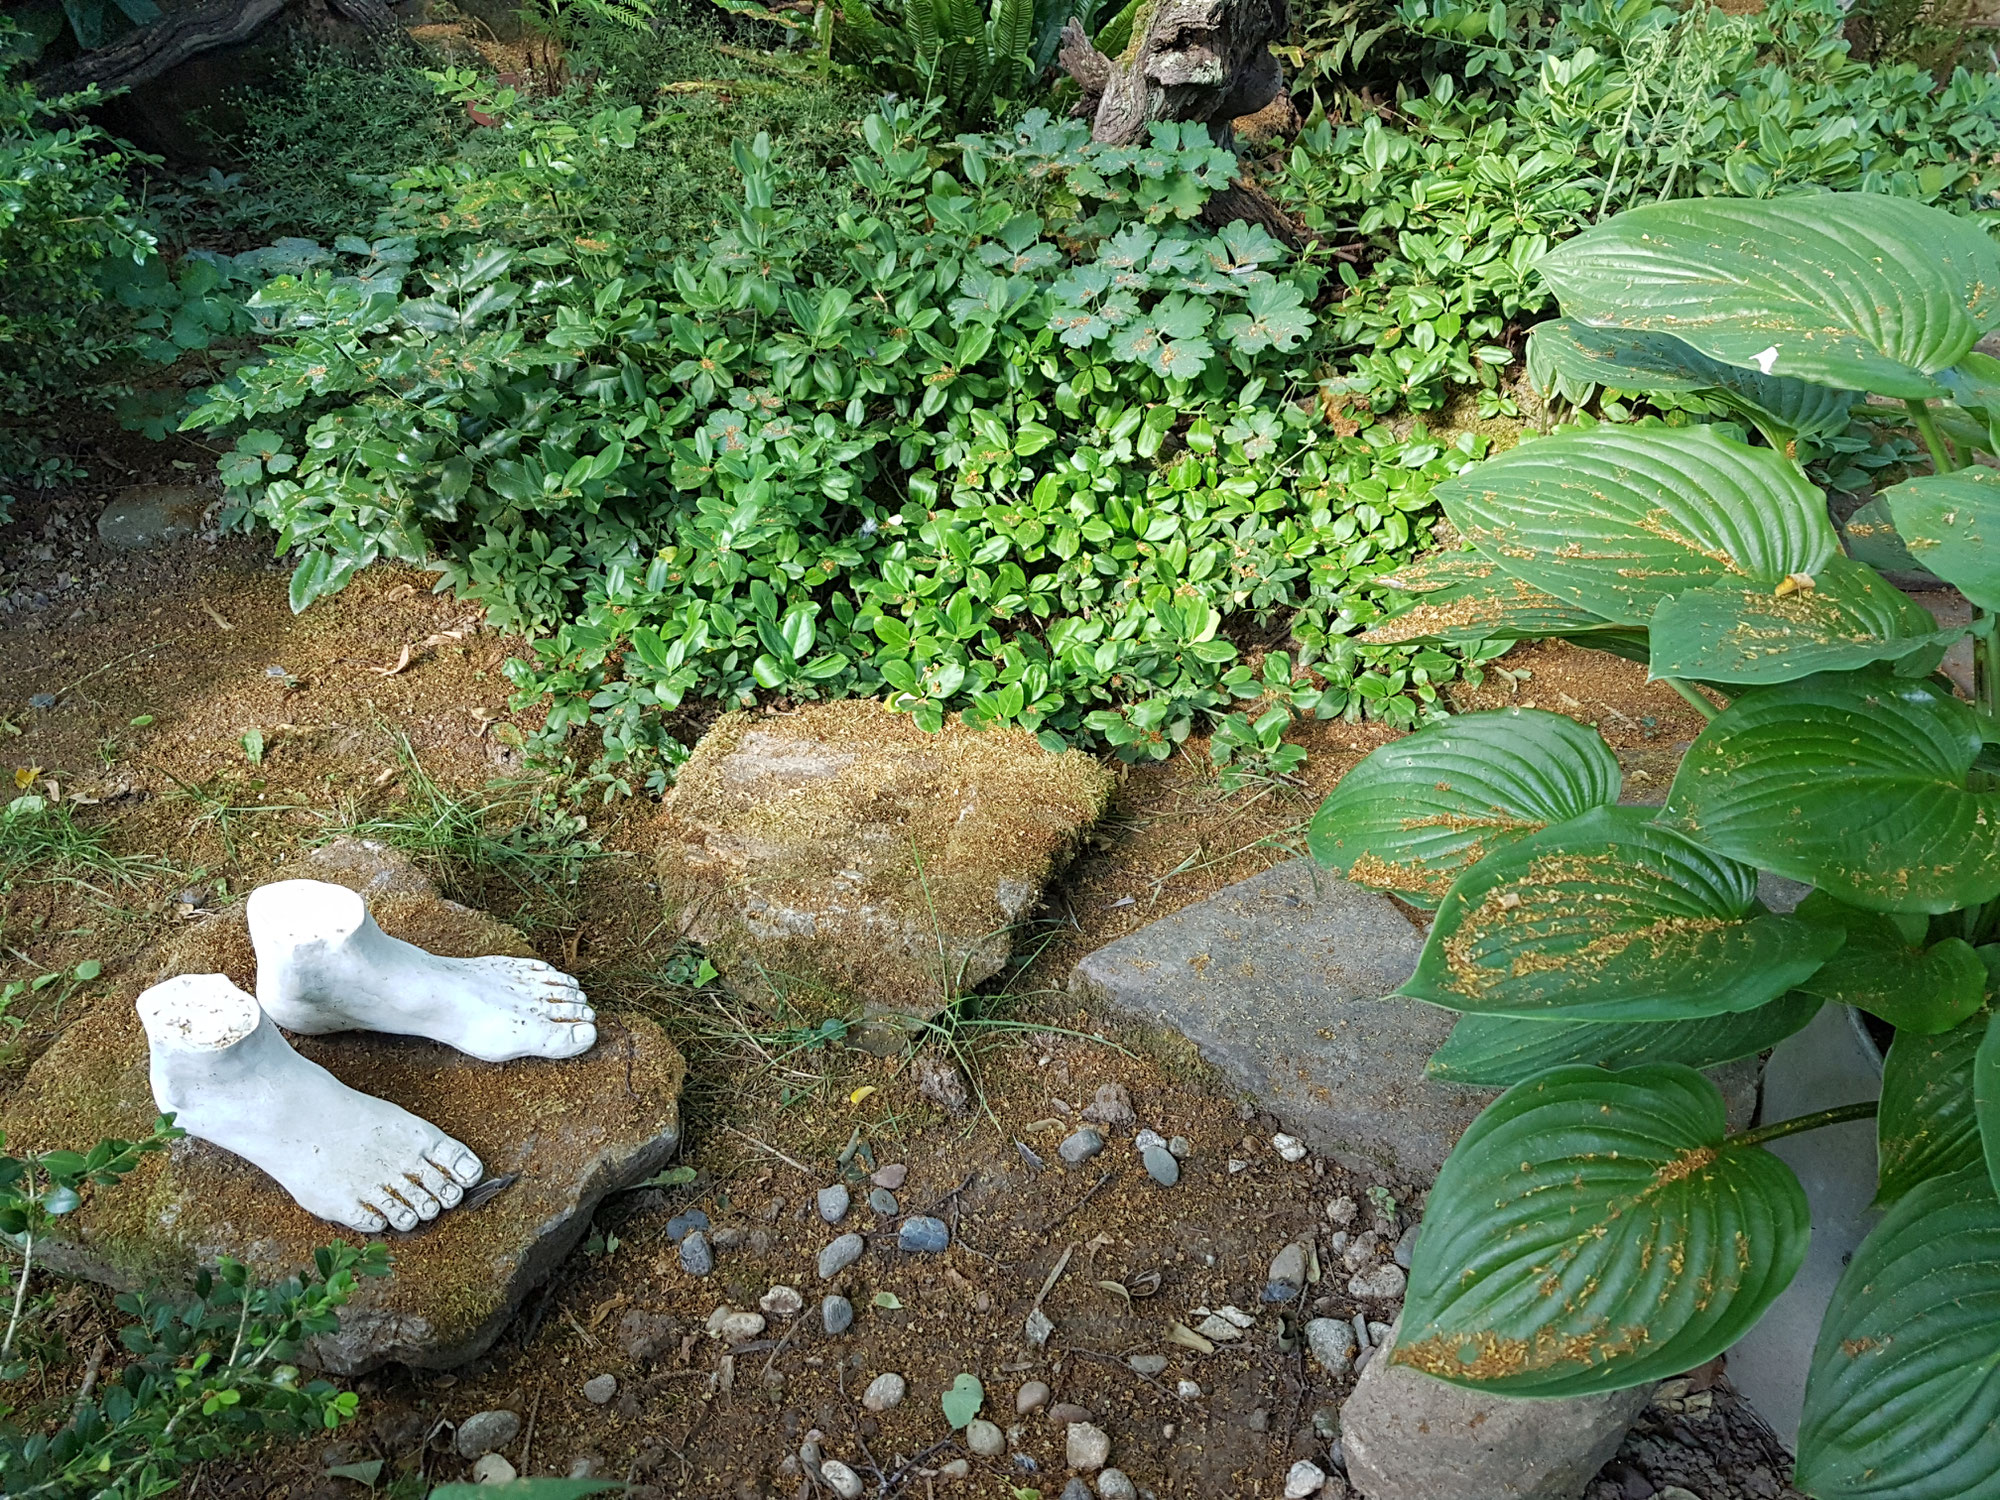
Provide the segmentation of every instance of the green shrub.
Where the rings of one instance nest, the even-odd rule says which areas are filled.
[[[501,623],[536,630],[535,659],[513,668],[523,703],[548,695],[553,734],[594,720],[614,763],[664,743],[660,717],[694,692],[726,701],[881,693],[931,726],[945,714],[1109,740],[1130,757],[1166,757],[1205,713],[1269,694],[1224,629],[1290,617],[1314,711],[1413,723],[1460,665],[1448,651],[1357,650],[1351,632],[1377,612],[1378,578],[1429,536],[1432,486],[1479,450],[1329,416],[1306,352],[1320,272],[1248,225],[1208,234],[1190,221],[1234,167],[1198,127],[1159,126],[1145,147],[1098,148],[1083,125],[1032,114],[1016,132],[943,142],[930,116],[905,104],[866,119],[850,170],[855,209],[826,224],[787,208],[787,171],[767,137],[737,149],[744,192],[735,227],[693,254],[670,258],[621,241],[589,189],[600,157],[632,146],[638,110],[607,110],[585,123],[516,112],[517,165],[476,179],[444,167],[404,179],[402,224],[429,293],[399,296],[400,266],[278,280],[253,301],[285,328],[266,360],[212,391],[191,425],[240,432],[222,475],[241,505],[299,554],[292,599],[300,609],[379,557],[424,562],[436,548],[445,580]]]
[[[1877,1114],[1880,1222],[1853,1256],[1828,1309],[1810,1367],[1795,1483],[1818,1500],[1949,1500],[2000,1487],[2000,1442],[1987,1373],[2000,1357],[2000,1022],[1992,1003],[2000,959],[2000,651],[2000,478],[1971,455],[2000,451],[2000,362],[1972,349],[2000,320],[2000,252],[1980,224],[1896,196],[1858,193],[1653,204],[1611,218],[1540,262],[1573,327],[1605,336],[1586,352],[1621,389],[1707,387],[1767,437],[1762,447],[1725,427],[1591,424],[1524,444],[1439,487],[1441,505],[1472,549],[1431,574],[1456,607],[1411,613],[1492,634],[1565,635],[1642,659],[1708,716],[1660,808],[1619,805],[1618,760],[1592,729],[1556,715],[1523,711],[1465,716],[1374,753],[1345,777],[1314,820],[1310,845],[1323,862],[1437,911],[1406,994],[1462,1013],[1432,1075],[1507,1090],[1464,1135],[1430,1194],[1394,1359],[1443,1379],[1521,1396],[1564,1397],[1645,1384],[1722,1354],[1786,1287],[1804,1258],[1811,1220],[1803,1188],[1766,1142],[1807,1129]],[[1799,435],[1875,395],[1900,403],[1933,463],[1875,500],[1874,543],[1964,592],[1976,609],[1969,631],[1939,621],[1839,542],[1822,493],[1791,456]],[[1893,1028],[1879,1109],[1869,1102],[1727,1135],[1720,1092],[1694,1069],[1754,1055],[1807,1024],[1824,1003],[1854,1006]],[[1977,704],[1967,704],[1936,668],[1969,632],[1979,657]],[[1760,869],[1815,887],[1791,914],[1773,913],[1757,899]]]
[[[1483,390],[1488,412],[1506,408],[1497,381],[1517,351],[1508,332],[1550,304],[1536,261],[1554,244],[1623,207],[1684,196],[1770,196],[1804,190],[1880,191],[1968,212],[1991,207],[1992,155],[2000,143],[2000,76],[1959,71],[1943,87],[1911,65],[1871,66],[1851,58],[1836,0],[1777,0],[1759,15],[1731,16],[1704,4],[1677,10],[1645,0],[1582,0],[1553,9],[1475,5],[1464,0],[1404,0],[1401,43],[1432,82],[1427,92],[1398,99],[1397,127],[1371,111],[1358,125],[1318,121],[1300,138],[1274,193],[1316,231],[1365,243],[1370,269],[1341,268],[1350,288],[1331,341],[1354,357],[1353,387],[1379,405],[1441,406],[1454,384]]]

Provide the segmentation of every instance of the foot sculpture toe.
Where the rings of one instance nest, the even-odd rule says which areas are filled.
[[[433,1163],[426,1161],[417,1174],[422,1187],[446,1208],[454,1207],[462,1200],[463,1192],[459,1185]]]
[[[451,1174],[462,1186],[469,1187],[476,1185],[484,1174],[483,1165],[478,1157],[468,1149],[455,1142],[444,1142],[432,1155],[431,1159]]]

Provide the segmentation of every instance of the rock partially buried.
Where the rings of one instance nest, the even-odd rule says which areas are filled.
[[[333,1374],[354,1375],[391,1361],[437,1370],[461,1363],[488,1349],[524,1298],[581,1242],[600,1200],[663,1169],[678,1146],[682,1059],[655,1024],[638,1017],[601,1017],[599,1044],[580,1058],[490,1066],[428,1041],[361,1033],[293,1038],[297,1051],[351,1086],[413,1111],[479,1153],[490,1179],[515,1178],[481,1207],[453,1209],[411,1234],[380,1237],[393,1255],[394,1275],[364,1280],[342,1311],[340,1329],[310,1346],[315,1362]],[[184,1140],[142,1162],[117,1193],[100,1194],[64,1222],[64,1238],[37,1247],[55,1269],[122,1288],[182,1278],[226,1253],[245,1262],[263,1279],[277,1279],[310,1267],[318,1245],[369,1240],[307,1215],[276,1182],[244,1161],[202,1141]],[[147,1043],[132,1004],[141,988],[175,974],[221,973],[254,990],[255,962],[240,904],[181,931],[96,996],[73,1000],[65,1032],[36,1063],[0,1120],[10,1143],[38,1151],[104,1137],[139,1138],[154,1120]],[[446,900],[399,855],[345,839],[287,864],[286,874],[328,880],[362,892],[383,929],[446,956],[530,953],[514,930]]]
[[[1142,1162],[1150,1178],[1162,1187],[1173,1187],[1178,1183],[1180,1174],[1179,1162],[1168,1149],[1157,1146],[1149,1146],[1142,1154]]]
[[[1065,1455],[1070,1468],[1085,1472],[1095,1472],[1108,1462],[1111,1446],[1110,1436],[1102,1430],[1089,1422],[1078,1421],[1070,1424],[1066,1432]]]
[[[823,1298],[821,1309],[822,1327],[829,1336],[836,1336],[846,1331],[853,1324],[854,1312],[852,1304],[846,1297],[835,1295]]]
[[[699,1277],[705,1277],[713,1271],[715,1262],[711,1244],[705,1232],[698,1230],[685,1234],[678,1245],[678,1257],[682,1267],[688,1274]]]
[[[1104,1139],[1096,1130],[1084,1128],[1076,1131],[1062,1141],[1058,1147],[1057,1154],[1060,1160],[1069,1165],[1079,1165],[1101,1153],[1105,1144]]]
[[[946,1249],[950,1241],[949,1229],[942,1220],[927,1216],[914,1216],[903,1221],[898,1230],[898,1245],[904,1252],[919,1253],[936,1253]]]
[[[865,1389],[860,1402],[867,1410],[877,1413],[886,1412],[901,1404],[906,1393],[907,1385],[903,1375],[891,1372],[885,1372],[876,1376]]]
[[[1453,1386],[1390,1361],[1392,1339],[1371,1357],[1339,1417],[1348,1477],[1368,1500],[1575,1500],[1587,1482],[1613,1455],[1628,1427],[1649,1400],[1651,1386],[1597,1396],[1552,1400],[1513,1399]]]
[[[459,1424],[455,1436],[455,1447],[462,1458],[471,1461],[511,1444],[522,1428],[522,1418],[511,1410],[495,1409],[475,1413]]]
[[[998,972],[1010,955],[1013,932],[1106,804],[1114,778],[1082,752],[1048,753],[1024,730],[971,731],[955,723],[934,735],[868,699],[809,705],[779,717],[728,714],[709,731],[683,766],[660,824],[659,869],[664,899],[731,985],[748,994],[768,993],[771,975],[781,976],[793,1012],[929,1017],[953,997]]]
[[[817,1262],[817,1271],[821,1280],[832,1279],[859,1259],[866,1247],[866,1242],[859,1233],[850,1232],[841,1235],[831,1242],[820,1252]]]
[[[851,1196],[849,1188],[843,1184],[834,1184],[818,1190],[816,1196],[817,1211],[822,1220],[831,1225],[838,1224],[845,1216],[850,1206]]]
[[[118,491],[100,514],[96,526],[99,539],[108,546],[129,550],[152,546],[192,536],[199,530],[206,511],[219,497],[211,492],[189,486],[165,485],[141,485]]]
[[[1337,1377],[1346,1374],[1351,1368],[1358,1341],[1352,1325],[1345,1319],[1321,1317],[1310,1320],[1306,1329],[1308,1346],[1315,1361],[1326,1374]]]

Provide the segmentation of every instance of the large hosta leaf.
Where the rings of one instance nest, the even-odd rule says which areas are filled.
[[[1866,565],[1837,554],[1826,559],[1817,575],[1796,577],[1778,584],[1722,585],[1689,591],[1661,603],[1653,617],[1650,633],[1652,675],[1751,685],[1788,681],[1822,671],[1849,671],[1877,662],[1917,657],[1915,676],[1934,668],[1938,653],[1963,631],[1941,631],[1930,613]]]
[[[1974,1106],[1979,1128],[1983,1158],[1993,1185],[2000,1189],[2000,1014],[1989,1018],[1974,1061]]]
[[[1960,589],[1975,604],[1988,610],[2000,608],[2000,471],[1977,466],[1941,475],[1922,476],[1896,485],[1882,494],[1910,556],[1922,567]]]
[[[1615,756],[1596,731],[1562,715],[1536,710],[1512,709],[1459,716],[1376,750],[1346,774],[1320,807],[1309,832],[1309,850],[1320,862],[1365,885],[1386,889],[1432,904],[1443,896],[1460,872],[1494,849],[1617,800],[1622,780]]]
[[[1567,314],[1586,323],[1667,333],[1726,363],[1821,384],[1900,397],[1930,398],[1944,393],[1930,375],[1956,364],[2000,318],[2000,253],[1980,223],[1885,194],[1804,194],[1773,200],[1709,198],[1655,204],[1629,210],[1567,241],[1539,263]]]
[[[1822,495],[1779,453],[1733,442],[1707,429],[1630,429],[1606,425],[1520,445],[1434,490],[1460,533],[1512,574],[1546,593],[1620,625],[1646,626],[1664,597],[1727,582],[1778,586],[1787,576],[1817,576],[1839,547]]]
[[[1425,1072],[1440,1081],[1499,1087],[1510,1086],[1554,1066],[1580,1064],[1617,1069],[1672,1062],[1702,1068],[1757,1054],[1802,1029],[1822,1007],[1819,998],[1797,990],[1749,1011],[1670,1022],[1568,1022],[1470,1014],[1460,1016],[1445,1044],[1432,1055]]]
[[[1847,935],[1844,944],[1801,988],[1823,999],[1860,1008],[1892,1024],[1900,1033],[1927,1036],[1951,1030],[1979,1010],[1985,1001],[1988,979],[1985,963],[1970,944],[1954,936],[1926,945],[1928,922],[1921,916],[1888,914],[1847,906],[1822,890],[1814,890],[1800,903],[1795,913],[1801,920],[1837,926]]]
[[[1982,1162],[1981,1141],[1973,1094],[1974,1062],[1988,1028],[1982,1016],[1936,1036],[1898,1035],[1886,1054],[1877,1124],[1878,1148],[1878,1207],[1892,1203],[1924,1181]]]
[[[1497,564],[1481,560],[1481,572],[1475,576],[1469,567],[1463,579],[1426,591],[1416,603],[1388,617],[1361,635],[1362,643],[1373,645],[1432,643],[1461,644],[1479,640],[1590,636],[1630,632],[1504,573]]]
[[[1926,1181],[1903,1196],[1857,1250],[1838,1283],[1821,1328],[1807,1380],[1795,1486],[1821,1500],[2000,1500],[2000,1203],[1982,1165]]]
[[[1863,398],[1857,393],[1758,372],[1715,360],[1671,335],[1637,329],[1592,327],[1573,318],[1557,318],[1534,326],[1527,347],[1528,374],[1539,389],[1548,390],[1559,380],[1569,391],[1595,385],[1635,393],[1708,391],[1754,422],[1778,448],[1799,437],[1838,436],[1850,426],[1850,409]]]
[[[1691,1069],[1667,1064],[1626,1070],[1560,1067],[1509,1090],[1473,1122],[1431,1190],[1393,1359],[1446,1380],[1522,1396],[1561,1397],[1629,1387],[1684,1371],[1726,1350],[1789,1282],[1803,1259],[1810,1224],[1805,1194],[1788,1166],[1762,1149],[1727,1142],[1723,1101],[1714,1086]]]
[[[1684,758],[1660,818],[1711,850],[1820,887],[1849,904],[1880,911],[1943,912],[2000,896],[2000,793],[1967,790],[1967,773],[1982,746],[1973,711],[1931,684],[1874,673],[1830,674],[1746,693],[1705,729]]]
[[[1459,878],[1442,901],[1415,973],[1401,993],[1465,1012],[1572,1020],[1661,1021],[1755,1009],[1794,988],[1840,946],[1840,933],[1757,908],[1754,869],[1717,856],[1650,820],[1650,809],[1615,807],[1596,810],[1491,853]]]
[[[1886,499],[1878,494],[1853,512],[1840,529],[1850,557],[1882,571],[1919,574],[1935,579],[1911,554],[1895,525]]]

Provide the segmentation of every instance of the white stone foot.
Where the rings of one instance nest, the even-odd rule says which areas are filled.
[[[373,921],[361,896],[343,886],[308,880],[288,880],[260,886],[248,898],[247,919],[258,962],[258,1001],[278,1024],[301,1035],[358,1030],[427,1037],[492,1063],[527,1057],[566,1058],[586,1052],[597,1040],[593,1013],[573,978],[540,961],[497,956],[469,959],[442,958],[388,935]]]
[[[221,975],[187,975],[154,985],[136,1003],[151,1046],[150,1074],[156,1105],[189,1134],[239,1155],[269,1174],[310,1214],[364,1232],[412,1229],[460,1202],[484,1171],[476,1154],[420,1118],[389,1102],[359,1093],[295,1052],[255,1000]]]

